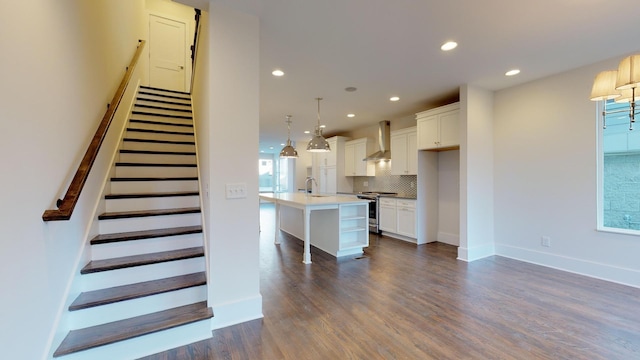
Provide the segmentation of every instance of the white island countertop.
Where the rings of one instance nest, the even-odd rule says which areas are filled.
[[[259,193],[260,200],[275,203],[275,244],[280,244],[280,237],[279,233],[283,226],[293,229],[302,225],[301,231],[287,231],[293,235],[304,240],[303,263],[311,264],[310,244],[336,257],[363,253],[362,248],[368,246],[368,212],[369,200],[357,198],[353,196],[299,193]],[[294,215],[281,218],[280,207],[297,209],[301,210],[301,217]],[[315,220],[311,221],[312,213]]]
[[[314,206],[346,204],[352,204],[369,202],[369,200],[355,198],[355,197],[341,195],[319,194],[314,194],[298,192],[296,193],[262,193],[259,195],[263,200],[268,201],[283,203],[283,204],[287,203],[291,205],[308,206]]]

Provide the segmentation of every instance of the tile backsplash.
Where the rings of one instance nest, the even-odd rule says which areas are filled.
[[[417,175],[391,175],[390,162],[386,161],[378,161],[375,166],[375,177],[370,177],[362,176],[354,177],[354,192],[375,191],[396,192],[402,196],[413,197],[417,196]]]

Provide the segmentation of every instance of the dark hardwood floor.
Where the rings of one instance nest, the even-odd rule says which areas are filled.
[[[624,359],[640,359],[640,290],[496,256],[469,263],[456,261],[456,247],[438,243],[418,246],[385,237],[371,236],[371,244],[363,258],[336,259],[312,248],[312,265],[301,264],[302,242],[287,236],[280,246],[273,245],[273,206],[263,205],[261,209],[261,288],[264,318],[214,331],[211,339],[143,358],[147,360],[174,359]]]

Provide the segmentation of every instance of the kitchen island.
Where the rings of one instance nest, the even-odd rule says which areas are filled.
[[[363,248],[368,246],[369,242],[368,233],[368,201],[352,197],[336,195],[325,195],[302,193],[261,193],[260,200],[275,203],[275,244],[280,244],[280,229],[304,241],[303,263],[310,264],[311,260],[310,245],[337,257],[359,254],[363,254]]]

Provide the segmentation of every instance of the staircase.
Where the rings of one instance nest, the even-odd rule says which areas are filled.
[[[132,359],[211,337],[210,320],[214,314],[207,304],[207,287],[192,114],[189,94],[146,87],[140,87],[134,108],[121,147],[114,174],[108,183],[105,199],[106,212],[99,216],[99,235],[90,241],[92,260],[81,269],[81,293],[68,308],[68,323],[71,330],[53,354],[54,359]]]

